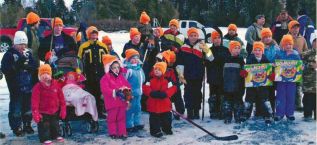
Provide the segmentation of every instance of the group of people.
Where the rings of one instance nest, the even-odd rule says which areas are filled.
[[[88,27],[85,32],[74,33],[74,36],[69,36],[63,32],[63,20],[55,17],[52,21],[53,30],[51,34],[40,41],[37,35],[40,17],[31,11],[26,18],[28,26],[22,31],[16,31],[12,48],[5,53],[1,63],[1,69],[5,76],[10,94],[9,112],[8,116],[10,126],[16,136],[21,136],[34,133],[31,124],[32,119],[37,123],[40,142],[47,144],[52,144],[52,139],[62,143],[64,140],[59,133],[59,120],[67,118],[67,104],[75,105],[76,115],[90,114],[90,119],[93,123],[93,130],[97,131],[98,118],[106,118],[107,122],[108,134],[113,139],[126,139],[128,133],[142,131],[144,124],[141,118],[142,110],[149,113],[149,120],[150,134],[155,137],[160,137],[164,135],[172,135],[172,118],[179,120],[179,116],[171,114],[173,102],[178,114],[184,114],[186,109],[187,119],[199,119],[203,95],[201,89],[205,78],[209,86],[209,110],[211,119],[223,119],[225,124],[231,123],[233,119],[237,123],[245,122],[251,116],[254,103],[256,107],[255,116],[264,117],[265,123],[270,124],[273,120],[280,121],[285,115],[290,122],[296,119],[294,115],[296,93],[301,91],[295,88],[302,86],[304,94],[303,102],[304,106],[304,116],[305,120],[311,120],[313,112],[316,121],[316,34],[304,38],[300,33],[302,24],[295,20],[291,20],[286,11],[282,11],[271,28],[264,28],[265,16],[261,15],[256,16],[256,22],[247,29],[246,38],[247,42],[246,49],[237,32],[237,26],[233,24],[228,25],[228,34],[221,36],[221,32],[215,31],[211,33],[211,47],[199,39],[199,32],[197,28],[188,28],[186,39],[178,30],[179,26],[178,20],[172,19],[169,23],[169,29],[165,31],[159,27],[152,29],[149,17],[145,11],[141,13],[139,25],[135,28],[130,28],[130,40],[125,44],[120,58],[112,46],[112,42],[109,36],[102,37],[102,41],[98,40],[99,32],[97,28],[93,26]],[[245,88],[245,78],[249,74],[244,68],[244,64],[257,64],[270,63],[274,64],[276,59],[291,60],[303,60],[303,84],[298,84],[291,82],[274,82],[274,86],[265,86]],[[56,59],[67,54],[76,54],[83,64],[83,70],[77,68],[65,74],[60,78],[56,77]],[[268,78],[272,81],[276,80],[274,71]],[[305,27],[306,37],[310,27]],[[82,36],[86,36],[87,41],[83,41]],[[184,84],[184,92],[179,88]],[[40,66],[40,61],[46,62]]]

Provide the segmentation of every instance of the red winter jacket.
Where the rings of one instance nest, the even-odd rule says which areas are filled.
[[[147,111],[154,113],[162,113],[171,111],[172,107],[171,100],[170,102],[170,97],[176,93],[178,87],[174,86],[168,88],[168,84],[169,82],[163,77],[155,77],[150,80],[150,84],[148,85],[143,85],[143,91],[144,95],[148,97],[147,102]],[[150,96],[151,91],[159,91],[164,92],[167,94],[167,98],[162,99],[154,98]]]
[[[50,115],[54,114],[58,111],[66,111],[66,107],[65,100],[63,93],[60,87],[58,82],[56,80],[52,80],[51,86],[47,86],[39,82],[33,87],[32,94],[31,102],[32,112],[37,112]]]

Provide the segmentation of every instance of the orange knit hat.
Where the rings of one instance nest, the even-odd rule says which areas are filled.
[[[170,19],[169,26],[173,25],[177,27],[178,29],[179,27],[179,23],[177,19],[172,19],[171,21]]]
[[[167,68],[167,64],[164,62],[158,62],[153,66],[155,70],[155,68],[157,68],[163,73],[161,74],[165,74]]]
[[[288,26],[288,30],[292,30],[290,29],[297,25],[299,26],[300,25],[298,21],[294,20],[293,20],[289,22]]]
[[[38,70],[38,76],[40,76],[45,73],[49,74],[51,77],[52,73],[52,70],[50,65],[48,64],[44,64],[40,66]]]
[[[107,45],[111,45],[112,43],[112,42],[109,36],[105,35],[107,36],[102,37],[102,42]]]
[[[58,17],[55,17],[55,21],[54,19],[50,20],[52,21],[52,26],[55,25],[53,26],[59,25],[64,26],[63,23],[62,19]]]
[[[145,11],[143,11],[140,16],[140,23],[143,24],[148,24],[150,22],[150,18]]]
[[[87,28],[86,33],[86,34],[88,38],[89,39],[91,35],[92,32],[93,34],[93,32],[98,34],[98,30],[95,26],[91,26]]]
[[[118,61],[122,68],[122,64],[121,66],[120,62],[117,57],[109,54],[106,54],[102,56],[102,61],[104,66],[105,72],[106,73],[108,73],[110,69],[110,66],[114,63],[112,62]]]
[[[230,41],[229,46],[230,53],[235,47],[236,49],[236,46],[239,46],[241,49],[241,45],[240,42],[236,41]]]
[[[197,33],[195,34],[199,35],[199,32],[197,28],[192,27],[190,28],[189,28],[187,32],[187,36],[188,36],[192,33]]]
[[[134,50],[136,49],[129,48],[131,49],[128,49],[125,51],[126,59],[127,60],[131,59],[133,56],[140,56],[138,51]]]
[[[263,52],[264,52],[264,44],[260,41],[255,41],[253,44],[253,51],[258,48]]]
[[[166,63],[175,63],[176,59],[176,55],[174,51],[168,50],[167,50],[163,52],[162,53],[163,58],[168,62]]]
[[[281,43],[282,47],[283,47],[288,44],[294,45],[294,41],[292,35],[288,34],[286,36],[285,34],[282,38]]]
[[[157,27],[155,30],[159,32],[160,36],[163,36],[164,32],[162,28],[161,27]]]
[[[217,38],[218,37],[220,37],[220,35],[217,31],[213,31],[211,34],[211,39],[213,40]]]
[[[140,35],[141,35],[141,34],[138,29],[133,27],[134,28],[130,28],[130,39],[132,40],[135,36]]]
[[[237,26],[234,24],[229,24],[228,28],[228,32],[230,30],[232,30],[236,32],[237,30]]]
[[[39,20],[40,22],[40,18],[36,13],[32,12],[29,12],[31,13],[28,13],[26,18],[27,24],[34,24],[38,22]]]
[[[263,28],[261,31],[261,36],[262,38],[267,37],[272,37],[272,33],[270,29],[268,28]]]

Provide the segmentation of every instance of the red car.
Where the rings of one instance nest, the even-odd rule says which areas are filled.
[[[13,40],[14,35],[16,31],[21,30],[22,30],[27,26],[26,22],[26,18],[23,18],[18,21],[17,28],[1,28],[0,31],[0,38],[1,36],[0,45],[0,52],[5,52],[11,47]],[[39,33],[38,35],[40,39],[44,38],[44,37],[49,35],[51,32],[51,18],[41,18],[40,20]],[[64,27],[63,30],[66,34],[71,35],[72,32],[77,32],[77,28],[71,27]]]

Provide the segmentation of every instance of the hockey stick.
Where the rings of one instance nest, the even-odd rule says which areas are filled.
[[[237,140],[238,138],[238,136],[237,135],[233,135],[221,137],[217,136],[210,132],[205,129],[191,120],[181,114],[174,110],[171,111],[175,114],[176,114],[183,119],[187,121],[193,125],[200,129],[209,135],[213,137],[217,140],[228,141],[233,140]]]

